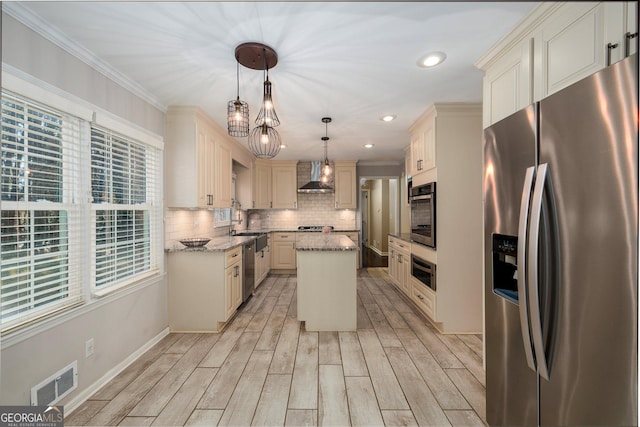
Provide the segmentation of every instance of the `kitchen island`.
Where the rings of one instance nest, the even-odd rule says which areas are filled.
[[[357,245],[348,237],[344,235],[328,233],[304,235],[296,244],[297,266],[297,306],[298,320],[305,322],[306,331],[355,331],[357,326],[357,303],[356,296],[357,274]]]

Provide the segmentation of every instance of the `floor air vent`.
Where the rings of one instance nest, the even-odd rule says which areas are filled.
[[[41,406],[54,404],[58,402],[76,388],[78,383],[77,368],[77,361],[71,362],[71,364],[57,372],[31,389],[31,406]]]

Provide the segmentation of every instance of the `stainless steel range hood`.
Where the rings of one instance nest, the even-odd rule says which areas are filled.
[[[298,189],[298,193],[331,193],[335,191],[332,185],[326,184],[320,181],[321,174],[322,170],[322,161],[311,161],[310,164],[310,170],[311,172],[307,183],[302,186]],[[299,164],[298,173],[300,174],[302,169],[306,169],[303,165]]]

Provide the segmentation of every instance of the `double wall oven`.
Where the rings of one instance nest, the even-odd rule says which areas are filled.
[[[422,244],[435,249],[436,247],[436,203],[435,192],[436,182],[426,184],[412,187],[410,199],[411,213],[411,232],[410,236],[412,241]]]

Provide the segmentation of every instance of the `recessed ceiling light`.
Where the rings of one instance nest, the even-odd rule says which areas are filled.
[[[383,116],[379,119],[385,122],[390,122],[396,119],[398,117],[395,115],[387,115]]]
[[[417,65],[423,68],[429,68],[437,65],[443,62],[446,58],[446,54],[442,52],[432,52],[425,55],[418,60]]]
[[[287,148],[287,145],[283,144],[281,144],[280,148],[283,149],[283,148]]]
[[[374,146],[374,144],[365,144],[364,147],[368,149],[373,148]]]

